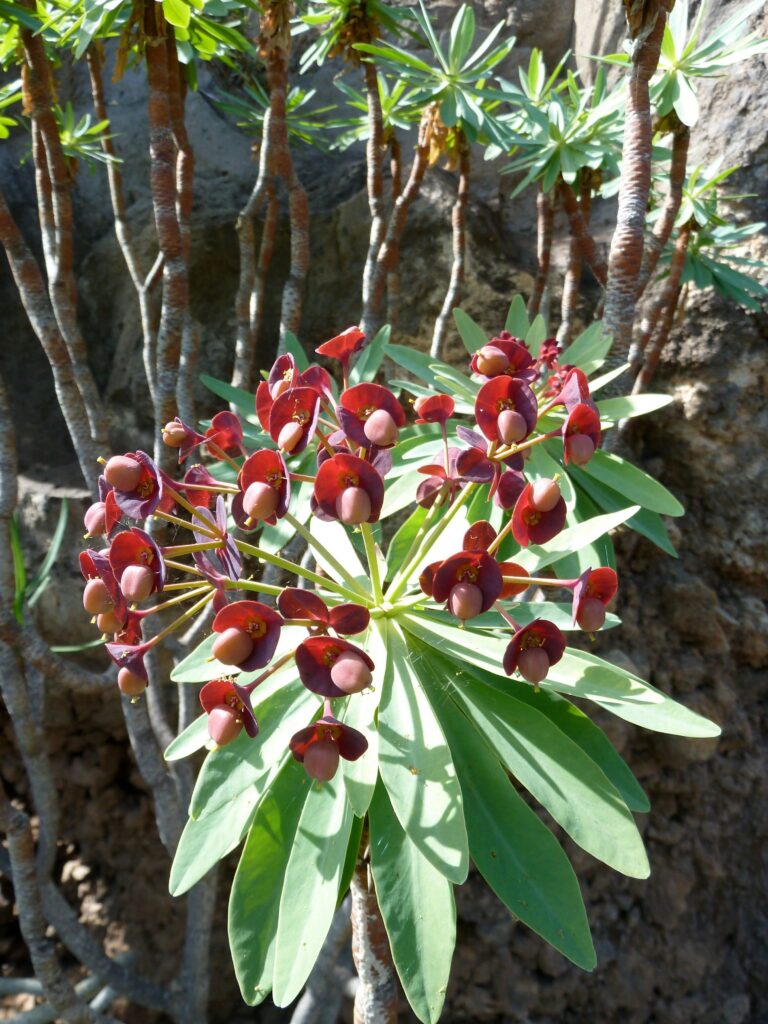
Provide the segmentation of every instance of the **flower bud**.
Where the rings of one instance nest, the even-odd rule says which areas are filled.
[[[453,587],[449,595],[448,606],[452,614],[464,621],[475,617],[480,613],[483,602],[483,593],[479,586],[473,583],[465,582],[460,582]]]
[[[333,740],[319,740],[310,745],[307,749],[303,761],[306,772],[310,777],[319,781],[329,781],[335,776],[339,762],[339,751],[338,746]]]
[[[210,738],[220,747],[224,746],[236,739],[242,730],[244,724],[237,711],[228,705],[222,704],[212,709],[208,716],[208,730]]]
[[[528,428],[526,420],[519,412],[509,409],[504,409],[499,413],[497,421],[497,430],[500,440],[506,444],[513,444],[522,440],[528,432]]]
[[[351,651],[345,651],[340,654],[331,668],[330,673],[331,680],[338,689],[348,694],[359,693],[371,684],[372,674],[368,666],[360,656]]]
[[[605,622],[606,614],[606,608],[602,601],[596,598],[588,597],[580,603],[577,615],[577,623],[582,630],[588,633],[593,633],[601,629]]]
[[[547,675],[550,665],[550,660],[546,651],[541,647],[531,647],[520,652],[517,663],[518,670],[525,680],[535,685],[541,682]]]
[[[174,448],[178,448],[182,446],[187,436],[187,432],[182,424],[176,421],[170,421],[164,427],[162,431],[163,442],[169,447]]]
[[[138,461],[127,456],[113,456],[106,464],[104,470],[104,476],[108,484],[120,491],[130,492],[136,489],[141,477],[141,467]]]
[[[478,372],[486,376],[493,377],[504,373],[510,366],[509,360],[502,350],[492,345],[486,345],[477,351],[476,364]]]
[[[147,681],[126,667],[119,669],[117,680],[120,691],[126,696],[131,697],[135,697],[141,694],[147,687]]]
[[[388,447],[394,445],[399,437],[399,430],[392,415],[385,409],[376,409],[366,420],[363,429],[365,436],[374,444],[381,447]]]
[[[367,491],[361,487],[352,486],[344,489],[336,500],[336,513],[341,522],[348,525],[358,525],[368,521],[371,514],[371,502]]]
[[[569,461],[578,466],[587,464],[594,453],[595,449],[594,443],[590,437],[584,434],[574,434],[566,437],[566,442]]]
[[[561,495],[560,487],[555,480],[546,478],[535,481],[532,486],[530,501],[534,509],[541,512],[549,512],[555,507],[560,499]]]
[[[232,626],[218,634],[212,648],[212,654],[218,661],[228,665],[238,665],[250,655],[253,649],[253,641],[245,630]]]
[[[280,450],[289,453],[297,446],[301,439],[303,432],[303,427],[297,422],[292,420],[285,423],[279,433],[277,440],[277,445]]]
[[[113,608],[113,604],[107,588],[103,580],[97,578],[87,580],[83,595],[83,605],[86,611],[91,615],[97,615],[111,611]]]
[[[122,628],[122,624],[120,620],[113,609],[97,615],[96,622],[97,629],[104,634],[112,634],[119,633]]]
[[[128,565],[120,578],[120,588],[127,601],[134,603],[138,603],[146,599],[153,592],[155,580],[152,570],[147,565]]]
[[[275,488],[266,482],[256,481],[249,486],[245,492],[243,499],[243,507],[247,515],[254,520],[266,520],[276,512],[279,500],[279,495]]]
[[[92,504],[86,511],[84,517],[84,524],[88,535],[93,537],[100,536],[106,533],[106,506],[103,501],[99,501]]]
[[[290,388],[290,381],[284,377],[282,377],[274,383],[269,389],[271,398],[274,402],[277,398]]]

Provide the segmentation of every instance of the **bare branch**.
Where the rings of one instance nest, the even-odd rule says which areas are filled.
[[[537,195],[537,271],[532,292],[528,304],[527,310],[529,318],[535,317],[539,312],[543,293],[547,283],[549,274],[554,216],[554,208],[551,196],[540,189]]]
[[[352,904],[351,916],[352,926],[352,952],[359,979],[359,985],[355,996],[354,1017],[355,1024],[394,1024],[397,1019],[397,993],[394,968],[388,940],[377,901],[369,864],[362,855],[358,860],[351,884]]]
[[[661,211],[661,214],[645,244],[637,291],[637,299],[640,299],[653,275],[661,255],[671,235],[681,205],[683,187],[685,179],[690,138],[690,129],[678,121],[673,134],[673,140],[668,193]]]
[[[456,135],[456,144],[459,149],[460,169],[457,196],[452,209],[452,268],[449,284],[442,307],[435,324],[430,351],[432,357],[440,357],[452,310],[458,305],[465,276],[466,242],[465,220],[469,196],[470,168],[470,149],[462,131],[457,128]]]
[[[370,319],[370,310],[376,261],[384,238],[386,225],[384,212],[382,161],[383,137],[383,121],[379,90],[378,77],[375,65],[370,62],[364,62],[365,89],[368,112],[368,137],[366,149],[367,177],[367,192],[371,221],[368,250],[363,275],[362,289],[363,309],[362,320]]]

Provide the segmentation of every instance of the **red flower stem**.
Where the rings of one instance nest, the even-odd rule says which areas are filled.
[[[176,555],[181,555],[190,554],[197,551],[210,551],[223,545],[216,543],[194,543],[196,544],[177,545],[160,548],[164,558],[167,554]]]
[[[181,616],[149,640],[146,645],[149,648],[157,645],[186,621],[198,613],[213,597],[215,593],[215,589],[211,588],[203,597],[190,608],[185,611]]]
[[[219,456],[219,458],[226,462],[239,474],[241,466],[231,457],[217,444],[211,440],[206,441],[207,446],[212,453]]]
[[[141,612],[142,618],[146,617],[157,612],[181,603],[207,593],[212,589],[211,584],[207,584],[201,587],[198,584],[198,589],[177,596]]]
[[[520,630],[520,626],[504,609],[498,601],[495,604],[495,608],[499,613],[516,632]]]
[[[194,517],[202,522],[204,526],[203,532],[208,532],[212,530],[212,524],[198,509],[189,502],[171,486],[164,482],[164,489],[174,500],[178,504],[184,508]],[[215,535],[219,536],[217,532]]]
[[[190,522],[171,514],[156,510],[153,514],[154,518],[160,519],[165,521],[190,530],[194,530],[207,536],[210,536],[212,540],[220,540],[219,536],[206,529],[194,525]]]
[[[255,689],[263,682],[294,657],[297,649],[296,647],[283,655],[279,658],[263,673],[255,680],[251,683],[247,684],[243,688],[246,692],[251,693]]]

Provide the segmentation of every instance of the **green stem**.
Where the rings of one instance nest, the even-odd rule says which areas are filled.
[[[365,522],[360,527],[371,576],[371,580],[373,591],[374,601],[377,605],[381,603],[383,598],[381,579],[373,532],[369,523]]]
[[[448,492],[449,484],[446,480],[438,492],[423,521],[416,533],[403,559],[400,570],[396,573],[391,582],[387,592],[388,598],[402,578],[403,572],[417,552],[423,536],[430,528],[441,507]]]
[[[291,514],[287,512],[284,518],[305,541],[312,548],[337,572],[349,587],[355,591],[362,597],[369,598],[370,596],[365,590],[315,536]]]
[[[283,592],[284,588],[278,586],[262,583],[258,581],[247,579],[239,579],[236,581],[232,581],[230,585],[226,586],[225,589],[241,589],[265,594],[273,596],[278,596]]]
[[[182,624],[201,610],[211,601],[215,593],[215,589],[212,588],[205,596],[188,610],[148,641],[147,646],[151,647],[155,646],[178,628]]]
[[[304,578],[314,583],[319,587],[334,591],[357,603],[360,601],[360,595],[341,584],[328,577],[324,577],[280,556],[271,554],[242,540],[235,540],[238,550],[281,568],[290,573]]]

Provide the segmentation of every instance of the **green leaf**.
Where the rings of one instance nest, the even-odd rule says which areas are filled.
[[[379,713],[379,769],[400,823],[422,854],[450,880],[460,883],[466,878],[468,867],[467,837],[461,795],[449,748],[410,658],[410,651],[400,629],[390,622],[388,645],[390,654]]]
[[[456,936],[456,916],[452,885],[424,856],[403,830],[393,810],[384,785],[379,781],[370,812],[370,839],[372,868],[376,892],[394,963],[410,1005],[418,1018],[426,1024],[436,1024],[443,1008]]]
[[[617,456],[598,449],[588,464],[582,468],[582,473],[607,485],[623,495],[627,500],[661,514],[676,517],[684,514],[684,509],[680,502],[661,484],[637,467]]]
[[[542,343],[547,336],[547,326],[544,317],[539,313],[534,319],[525,336],[525,341],[533,356],[538,356]]]
[[[309,525],[310,533],[344,568],[358,583],[357,589],[363,597],[368,590],[369,577],[361,562],[344,526],[337,521],[324,521],[312,515]],[[333,579],[345,583],[337,569],[325,556],[323,552],[312,546],[312,553],[319,566]]]
[[[191,16],[190,7],[182,0],[162,0],[163,12],[166,20],[172,25],[179,28],[185,28],[189,25]]]
[[[229,940],[234,967],[243,998],[250,1006],[263,1002],[271,988],[279,908],[286,870],[301,814],[310,788],[310,780],[302,768],[289,760],[272,786],[264,795],[250,829],[233,882],[229,902],[228,925]]]
[[[188,756],[203,748],[209,742],[208,725],[208,714],[202,714],[183,730],[167,747],[164,752],[165,761],[176,761]]]
[[[577,879],[570,863],[552,834],[517,792],[483,738],[440,688],[440,679],[435,679],[430,691],[438,694],[435,705],[453,750],[465,799],[471,856],[478,869],[492,889],[514,915],[574,963],[586,970],[592,970],[597,963]]]
[[[451,664],[429,652],[435,666],[450,683],[452,694],[508,770],[552,816],[579,846],[613,868],[631,877],[646,878],[650,870],[643,843],[631,814],[621,796],[598,766],[549,719],[513,696],[475,682],[468,672],[456,673]]]
[[[462,4],[454,19],[451,27],[448,59],[449,65],[454,72],[458,72],[470,51],[475,31],[475,17],[471,6],[467,4]]]
[[[399,528],[391,539],[387,552],[387,564],[386,579],[390,580],[403,563],[404,558],[410,547],[427,514],[427,508],[418,505],[411,514]],[[411,486],[413,489],[413,482],[411,478]]]
[[[364,818],[355,816],[353,820],[340,880],[336,908],[338,909],[350,887],[360,853],[360,848],[364,823]]]
[[[17,515],[13,513],[10,518],[9,529],[11,552],[14,574],[14,592],[13,613],[19,623],[23,623],[23,605],[27,582],[23,551],[18,525]]]
[[[388,655],[386,640],[388,620],[380,620],[373,623],[362,646],[374,662],[372,687],[348,702],[343,718],[344,723],[362,733],[368,742],[368,748],[363,756],[355,761],[343,760],[341,766],[349,803],[356,815],[362,816],[366,813],[372,797],[378,774],[379,733],[376,719],[386,676]]]
[[[33,607],[45,591],[54,564],[58,556],[64,538],[68,517],[68,504],[66,499],[62,499],[58,520],[46,554],[40,567],[26,587],[28,607]]]
[[[472,318],[458,307],[453,310],[453,316],[461,339],[468,353],[472,355],[480,348],[487,344],[487,338],[484,331],[480,327]]]
[[[301,991],[322,947],[336,908],[339,886],[354,816],[345,795],[344,785],[338,776],[334,780],[311,788],[302,812],[286,869],[280,904],[275,950],[273,985],[273,998],[276,1006],[288,1006]]]
[[[515,556],[515,561],[524,566],[532,575],[598,539],[625,522],[638,512],[637,505],[614,512],[592,517],[586,521],[567,528],[544,545],[530,545]]]
[[[521,295],[516,295],[512,301],[505,322],[505,329],[515,337],[524,340],[528,331],[530,326],[525,303]]]
[[[238,388],[203,373],[199,377],[204,386],[219,397],[234,405],[253,423],[258,422],[255,417],[255,399],[253,394],[243,389]]]
[[[390,325],[384,325],[376,334],[372,340],[360,353],[350,372],[349,378],[350,386],[365,381],[373,381],[382,362],[391,333]]]
[[[293,356],[297,367],[300,372],[305,371],[309,366],[309,360],[303,347],[296,336],[291,332],[286,330],[284,334],[283,343],[285,352]]]
[[[578,336],[571,345],[567,347],[559,357],[561,365],[569,364],[583,369],[587,365],[601,362],[612,346],[612,336],[604,334],[603,321],[595,321]]]
[[[601,419],[616,421],[623,419],[647,414],[665,407],[674,401],[674,396],[668,395],[647,393],[634,395],[615,397],[601,400],[596,403]]]

